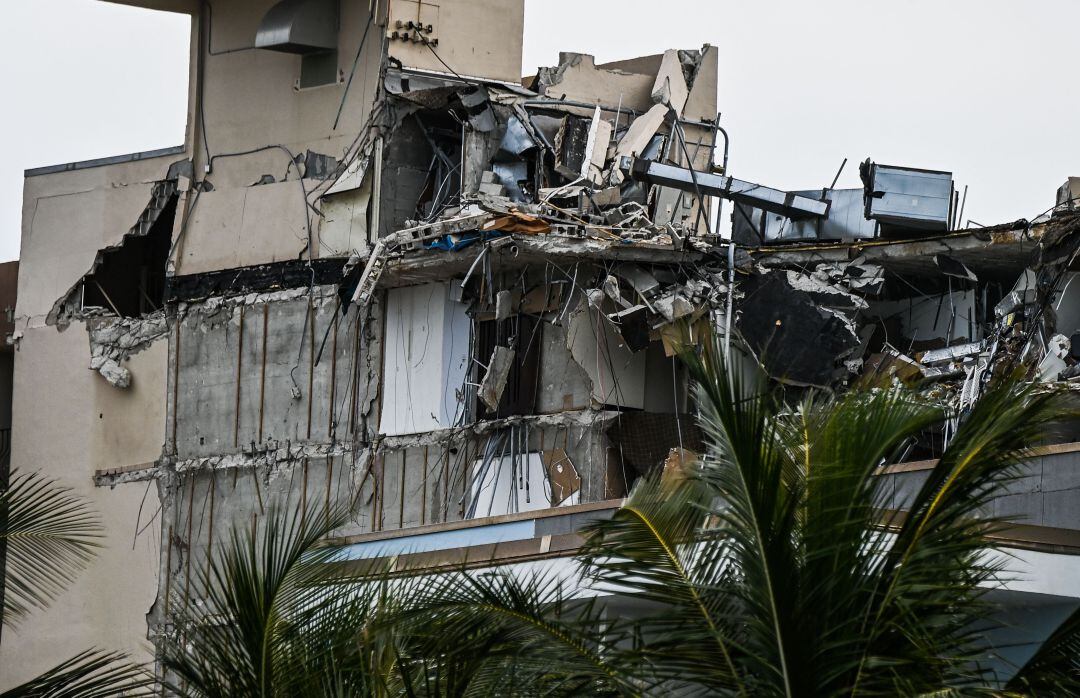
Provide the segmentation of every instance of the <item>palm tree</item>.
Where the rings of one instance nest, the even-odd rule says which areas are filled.
[[[13,630],[35,609],[43,609],[66,589],[93,558],[102,535],[100,521],[83,500],[39,473],[21,474],[13,471],[9,482],[0,483],[0,618],[2,626]],[[50,669],[35,679],[1,693],[0,698],[103,698],[107,696],[146,694],[154,679],[143,670],[129,663],[127,656],[121,653],[90,650],[82,652]]]
[[[377,601],[389,606],[391,598],[379,599],[379,584],[335,584],[332,564],[337,552],[318,543],[344,522],[343,512],[288,511],[278,507],[267,514],[263,528],[234,529],[228,542],[199,575],[201,598],[171,619],[175,629],[163,648],[162,660],[172,691],[180,695],[208,697],[377,695],[386,690],[390,677],[386,667],[394,656],[371,629]]]
[[[939,407],[902,390],[856,391],[841,397],[809,396],[793,409],[728,369],[714,340],[700,351],[682,353],[697,382],[697,401],[709,448],[694,472],[655,477],[642,482],[612,519],[591,524],[582,558],[590,582],[619,588],[653,610],[618,625],[628,647],[617,661],[654,691],[753,696],[879,696],[1011,692],[1016,695],[1077,695],[1080,691],[1078,614],[1005,684],[987,668],[994,651],[984,639],[994,608],[985,593],[1009,576],[992,536],[1004,523],[986,515],[987,507],[1064,412],[1061,394],[1009,384],[990,389],[970,412],[916,494],[898,512],[878,468],[896,460],[910,440],[947,416]]]
[[[200,576],[200,599],[179,614],[161,655],[171,691],[179,695],[203,698],[234,696],[452,696],[505,694],[509,685],[513,694],[575,695],[612,693],[621,680],[604,662],[594,640],[597,616],[587,605],[577,604],[572,614],[561,586],[544,577],[520,580],[508,575],[475,575],[464,572],[433,577],[394,574],[387,566],[344,561],[339,551],[321,543],[347,520],[347,511],[278,507],[271,510],[263,527],[237,528]]]

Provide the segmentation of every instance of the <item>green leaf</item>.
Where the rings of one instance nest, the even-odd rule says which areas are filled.
[[[14,627],[32,610],[44,608],[68,587],[94,556],[102,537],[101,521],[84,501],[68,488],[57,485],[55,481],[36,473],[21,474],[13,470],[8,488],[0,492],[0,543],[6,546],[6,558],[2,614],[4,625]]]

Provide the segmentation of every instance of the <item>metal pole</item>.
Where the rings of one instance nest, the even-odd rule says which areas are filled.
[[[734,294],[734,260],[735,244],[733,239],[729,239],[728,248],[728,285],[725,316],[724,353],[724,358],[730,372],[730,339],[732,328],[733,300]]]

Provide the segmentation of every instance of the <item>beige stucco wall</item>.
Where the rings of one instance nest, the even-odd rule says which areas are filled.
[[[203,110],[193,116],[196,179],[204,177],[215,187],[201,194],[178,246],[175,271],[181,275],[294,259],[307,246],[307,217],[296,168],[290,167],[288,151],[299,156],[308,150],[342,159],[366,124],[377,90],[384,38],[398,17],[416,13],[413,0],[382,0],[376,4],[374,20],[357,61],[357,52],[371,18],[368,0],[342,0],[338,44],[338,67],[342,77],[337,84],[297,90],[302,60],[299,55],[250,49],[261,19],[276,0],[225,0],[214,4],[208,54],[204,55]],[[519,80],[524,9],[522,0],[443,0],[438,7],[438,53],[457,73],[513,81]],[[408,67],[448,72],[425,45],[390,42],[389,53]],[[346,256],[362,242],[332,230],[325,245],[320,238],[325,221],[312,214],[310,232],[316,257],[321,252]],[[314,202],[330,183],[305,179],[309,202]],[[277,184],[253,186],[265,174],[273,175]],[[425,1],[423,12],[436,11]],[[204,167],[210,158],[213,162],[209,173]],[[346,95],[350,72],[353,78]]]
[[[521,78],[524,0],[439,0],[435,2],[411,0],[390,0],[389,31],[393,31],[399,18],[405,21],[420,17],[425,24],[432,24],[439,42],[433,54],[431,48],[420,43],[390,41],[389,54],[398,59],[407,67],[449,73],[448,68],[462,76],[480,77],[517,83]]]
[[[60,481],[88,500],[100,514],[106,531],[102,551],[72,587],[49,608],[30,617],[14,631],[6,630],[0,649],[0,689],[18,683],[80,651],[93,647],[130,651],[143,661],[151,659],[145,617],[156,597],[161,529],[152,524],[136,539],[142,501],[142,526],[156,513],[158,502],[156,486],[136,483],[109,488],[96,488],[91,477],[96,469],[151,461],[159,455],[164,436],[166,343],[160,342],[129,360],[134,380],[128,391],[110,387],[98,374],[87,369],[89,355],[87,333],[81,322],[61,332],[52,327],[25,330],[15,357],[12,467],[24,471],[38,470]]]
[[[307,216],[297,168],[290,165],[289,152],[301,157],[308,150],[342,159],[366,123],[375,94],[382,49],[382,29],[370,28],[346,96],[346,85],[370,15],[367,0],[342,0],[337,65],[342,78],[336,84],[297,90],[302,58],[298,55],[251,49],[259,22],[276,0],[235,0],[213,4],[210,54],[204,56],[203,114],[195,113],[193,130],[196,178],[209,180],[214,190],[201,193],[178,245],[175,272],[182,275],[292,259],[307,247]],[[330,183],[305,179],[309,202],[314,200]],[[319,218],[312,215],[312,234],[316,255],[319,249]],[[263,175],[272,175],[277,184],[253,186]],[[207,173],[207,149],[214,161]],[[334,128],[339,106],[342,114]]]
[[[11,464],[17,470],[42,472],[78,493],[100,514],[105,533],[98,556],[72,586],[46,610],[31,615],[14,631],[6,630],[0,650],[0,689],[28,678],[90,647],[129,651],[141,661],[151,659],[145,617],[156,596],[161,528],[152,524],[136,539],[135,531],[145,525],[158,509],[157,486],[138,483],[99,489],[92,480],[96,470],[150,462],[158,458],[164,441],[167,347],[164,339],[130,358],[126,365],[134,375],[131,387],[117,390],[89,368],[90,348],[85,324],[76,321],[62,330],[45,322],[55,303],[90,270],[100,249],[119,244],[149,203],[153,183],[166,177],[171,164],[188,156],[179,154],[26,177],[24,185],[22,244],[15,326],[17,341],[14,362]]]
[[[183,153],[156,158],[28,177],[24,181],[24,192],[19,283],[16,316],[38,326],[53,306],[91,267],[99,249],[118,244],[130,229],[149,202],[153,182],[165,178],[171,163],[186,157]],[[20,329],[24,323],[16,322],[16,329]]]

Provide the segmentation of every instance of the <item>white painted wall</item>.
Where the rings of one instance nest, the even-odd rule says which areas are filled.
[[[391,289],[387,295],[384,352],[384,373],[380,432],[386,435],[414,434],[450,427],[460,418],[463,406],[458,394],[463,392],[469,360],[470,324],[465,305],[450,299],[451,282]]]

